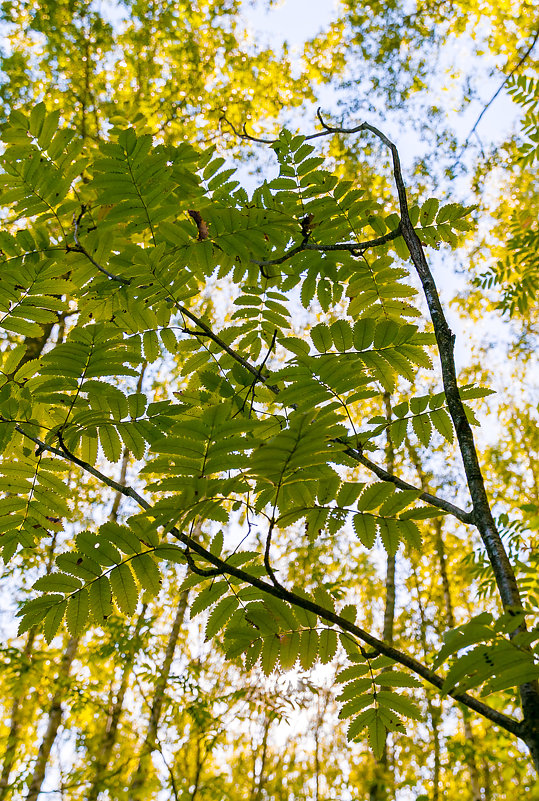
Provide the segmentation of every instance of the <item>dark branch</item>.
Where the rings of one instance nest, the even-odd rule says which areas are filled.
[[[383,654],[412,671],[440,690],[444,683],[444,679],[414,658],[391,646],[337,614],[309,600],[296,595],[280,585],[276,586],[253,576],[239,568],[233,567],[210,552],[186,534],[173,529],[171,533],[180,541],[224,573],[239,579],[275,597],[312,612],[322,619],[337,626],[372,647],[378,653]],[[522,737],[522,728],[521,723],[476,699],[467,693],[451,692],[448,695],[518,737]]]
[[[101,472],[91,465],[70,452],[64,444],[60,434],[58,435],[61,449],[46,443],[29,433],[19,424],[14,427],[18,432],[35,444],[38,452],[50,452],[77,465],[112,489],[135,500],[142,508],[146,510],[150,508],[150,504],[138,493],[130,487],[124,486]]]
[[[325,608],[314,602],[296,595],[281,585],[270,584],[239,568],[233,566],[210,552],[193,538],[174,527],[168,531],[189,550],[195,552],[210,564],[214,565],[211,575],[226,574],[234,577],[270,595],[312,612],[322,619],[337,626],[401,665],[409,669],[439,690],[443,687],[444,679],[419,661],[391,646],[332,611]],[[149,503],[133,489],[119,484],[70,452],[64,445],[59,449],[47,444],[28,433],[18,424],[15,429],[36,444],[41,451],[48,451],[77,465],[110,487],[135,500],[146,511],[151,508]],[[521,723],[476,699],[467,693],[449,692],[449,696],[518,737],[523,737],[523,727]],[[196,573],[202,570],[196,565]]]
[[[364,129],[373,132],[391,151],[393,163],[393,172],[399,200],[402,233],[415,268],[421,282],[433,325],[441,364],[443,384],[449,411],[454,425],[473,506],[473,519],[485,544],[505,609],[521,608],[522,604],[514,572],[493,519],[472,432],[459,391],[454,356],[454,345],[455,337],[448,324],[440,301],[436,285],[425,256],[422,245],[410,220],[406,191],[402,175],[398,151],[395,145],[381,132],[373,126],[364,123]]]
[[[424,491],[420,491],[417,487],[392,474],[379,465],[372,461],[361,452],[353,448],[348,448],[346,452],[382,480],[393,484],[400,489],[405,490],[412,490],[420,493],[418,498],[432,506],[438,508],[451,514],[464,523],[469,524],[474,524],[474,514],[461,509],[450,502]]]
[[[281,264],[291,258],[298,253],[309,250],[320,252],[349,251],[352,255],[359,255],[369,248],[382,245],[399,237],[402,233],[399,225],[396,229],[387,233],[380,237],[362,242],[338,243],[331,245],[319,245],[315,243],[304,241],[283,254],[282,256],[274,259],[261,261],[250,260],[259,266],[272,266]]]
[[[68,246],[67,247],[68,252],[77,252],[82,254],[95,266],[97,270],[104,274],[111,279],[125,285],[130,284],[129,280],[111,273],[105,268],[100,265],[84,247],[80,242],[78,234],[79,223],[85,211],[84,206],[81,212],[77,218],[73,213],[74,239],[76,247]]]
[[[253,375],[259,381],[266,383],[266,379],[261,372],[246,359],[235,351],[217,335],[213,332],[209,326],[185,307],[179,303],[175,303],[178,310],[198,326],[202,330],[199,332],[186,330],[194,336],[199,336],[203,335],[208,337]],[[269,389],[277,393],[278,389],[270,385],[266,384]]]
[[[284,589],[283,587],[277,579],[275,573],[271,564],[270,553],[273,529],[275,524],[275,520],[272,516],[266,538],[264,557],[264,565],[268,576],[276,588]]]

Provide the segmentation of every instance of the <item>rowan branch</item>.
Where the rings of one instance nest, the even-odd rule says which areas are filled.
[[[418,499],[451,514],[464,523],[469,524],[475,524],[473,512],[466,511],[446,500],[433,495],[420,489],[395,475],[389,472],[385,469],[365,456],[362,452],[354,448],[348,448],[346,452],[364,466],[375,474],[379,478],[384,481],[392,483],[401,490],[411,490],[419,493]]]
[[[203,575],[227,574],[268,594],[311,612],[327,622],[335,625],[340,629],[347,632],[397,663],[407,668],[441,691],[444,684],[444,678],[413,657],[393,647],[336,613],[314,602],[295,594],[279,584],[268,583],[233,565],[213,554],[192,537],[173,527],[167,531],[189,550],[195,552],[208,563],[214,566],[214,570]],[[133,499],[146,511],[151,511],[151,505],[132,488],[123,486],[72,453],[62,444],[61,449],[52,446],[29,434],[18,424],[16,430],[35,443],[40,451],[48,451],[77,465],[113,489]],[[523,738],[523,727],[521,723],[465,693],[451,691],[448,695],[517,737]],[[188,558],[188,563],[193,561]]]
[[[354,256],[359,256],[366,250],[370,248],[382,245],[397,238],[402,235],[399,224],[397,228],[377,238],[361,242],[339,243],[331,245],[319,245],[315,243],[305,241],[287,251],[280,257],[273,259],[260,261],[252,259],[251,262],[260,266],[272,266],[281,264],[301,252],[306,251],[328,252],[343,251],[347,251]]]
[[[74,212],[73,218],[75,248],[67,244],[67,252],[78,252],[85,256],[93,265],[99,271],[111,279],[125,285],[130,285],[130,280],[114,274],[109,271],[98,263],[80,242],[78,234],[78,228],[85,210],[84,206],[77,218]]]
[[[34,443],[37,447],[37,453],[48,452],[52,453],[75,464],[101,481],[107,486],[115,491],[131,498],[137,502],[142,508],[146,510],[150,508],[150,504],[138,493],[133,488],[125,486],[104,474],[89,463],[80,459],[69,451],[63,442],[60,432],[58,436],[61,447],[59,448],[47,443],[32,435],[19,424],[15,424],[15,430]]]
[[[232,348],[221,338],[216,334],[212,330],[207,324],[182,305],[175,302],[176,308],[183,314],[198,326],[201,330],[200,332],[187,330],[187,332],[195,336],[205,335],[214,342],[236,361],[252,374],[257,380],[266,383],[266,379],[261,372],[246,359],[239,354]],[[278,388],[267,384],[268,388],[276,393],[278,392]]]

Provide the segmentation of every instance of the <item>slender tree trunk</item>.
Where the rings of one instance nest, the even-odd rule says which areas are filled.
[[[467,761],[470,777],[471,801],[482,801],[482,797],[480,775],[477,765],[475,754],[475,742],[469,714],[467,709],[462,710],[463,717],[465,738],[470,747],[468,750],[466,761]]]
[[[432,749],[434,758],[432,780],[432,801],[439,801],[440,797],[441,767],[441,745],[439,727],[442,709],[434,704],[429,690],[427,688],[426,695],[427,706],[432,728]],[[420,631],[419,635],[424,655],[428,654],[427,639],[427,621],[420,591],[420,583],[418,579],[416,565],[412,564],[413,576],[417,594],[417,600],[420,617]]]
[[[201,740],[200,731],[197,731],[196,736],[196,763],[194,779],[192,784],[193,788],[190,797],[190,801],[196,801],[196,798],[199,792],[201,771],[203,763],[201,752]]]
[[[455,627],[455,620],[451,592],[447,569],[447,563],[444,544],[442,536],[442,522],[440,518],[434,519],[435,542],[440,568],[444,598],[447,625],[449,629]],[[470,775],[470,787],[472,794],[472,801],[482,801],[480,776],[475,757],[475,742],[469,714],[467,709],[463,707],[462,712],[465,738],[470,747],[467,751],[467,762]]]
[[[4,801],[8,796],[10,790],[9,781],[12,769],[16,758],[19,732],[21,724],[21,716],[26,693],[24,691],[15,697],[12,704],[10,718],[10,730],[6,742],[2,772],[0,779],[0,801]],[[26,661],[30,659],[36,634],[36,629],[30,629],[27,640],[23,653],[24,658]]]
[[[320,756],[319,751],[320,747],[319,736],[319,727],[320,729],[319,721],[320,717],[318,714],[314,734],[315,746],[314,759],[315,791],[315,796],[314,801],[320,801]]]
[[[148,605],[144,603],[132,633],[131,641],[134,647],[125,655],[124,666],[120,683],[115,700],[111,700],[109,707],[109,712],[102,740],[95,758],[93,779],[87,795],[87,801],[95,801],[103,789],[109,763],[112,757],[112,752],[117,739],[119,722],[123,709],[123,705],[136,655],[136,645],[145,617]],[[121,502],[123,495],[116,491],[109,516],[109,521],[117,522]],[[119,478],[119,484],[125,485],[129,460],[129,452],[126,447],[123,452]],[[137,384],[137,392],[141,391],[146,367],[144,363]]]
[[[447,567],[447,560],[445,551],[445,547],[442,536],[442,518],[434,518],[433,525],[434,525],[435,545],[440,567],[440,574],[442,581],[447,626],[451,629],[455,627],[455,620],[451,595],[451,591]]]
[[[129,801],[144,801],[145,785],[148,775],[153,752],[158,748],[157,741],[158,726],[160,722],[166,687],[181,627],[184,620],[187,607],[188,593],[183,591],[180,597],[172,627],[169,637],[162,666],[157,679],[146,733],[139,757],[137,766],[132,778],[129,793]]]
[[[327,689],[317,694],[317,712],[313,727],[314,731],[314,740],[315,744],[314,755],[314,766],[315,792],[314,801],[322,801],[320,786],[320,778],[323,773],[323,766],[320,754],[321,749],[320,744],[321,739],[320,735],[323,729],[323,725],[326,714],[331,693]]]
[[[61,723],[63,713],[61,704],[69,674],[72,662],[75,656],[79,641],[79,637],[71,637],[63,654],[56,680],[56,686],[49,709],[47,727],[39,748],[38,754],[26,797],[26,801],[36,801],[40,793],[49,757]]]
[[[492,794],[491,777],[490,768],[488,763],[485,759],[483,762],[484,786],[484,801],[492,801]]]
[[[10,720],[10,730],[8,736],[0,780],[0,801],[6,799],[10,790],[9,781],[11,772],[15,761],[18,743],[18,738],[21,722],[21,716],[25,697],[24,693],[14,698],[11,709]],[[55,321],[41,325],[42,334],[36,337],[26,337],[24,341],[26,350],[16,369],[18,369],[28,362],[39,357],[43,351],[51,335]],[[24,658],[30,660],[36,635],[36,629],[31,629],[28,634],[27,642],[23,652]],[[50,573],[52,568],[56,537],[54,533],[50,549],[46,573]]]
[[[442,536],[442,521],[439,517],[434,519],[435,545],[440,567],[445,607],[447,625],[449,629],[455,627],[455,619],[447,568],[447,563],[444,544]],[[462,712],[465,738],[470,747],[467,751],[467,762],[470,775],[470,787],[472,794],[472,801],[482,801],[480,776],[475,757],[475,742],[468,710],[463,707]]]
[[[427,704],[432,727],[433,747],[434,764],[433,765],[433,780],[432,778],[433,788],[432,801],[439,801],[440,797],[441,765],[441,747],[439,729],[440,716],[441,710],[433,704],[432,699],[428,696]]]
[[[15,762],[19,740],[19,735],[26,696],[24,685],[22,692],[14,698],[11,709],[10,720],[10,730],[7,738],[3,764],[0,779],[0,801],[4,801],[8,796],[11,789],[10,782],[10,776]],[[23,653],[25,661],[29,663],[32,657],[37,630],[33,627],[28,633],[27,641]],[[54,557],[56,546],[56,533],[54,531],[49,549],[45,572],[47,576],[51,571],[54,564]],[[28,345],[27,337],[27,354],[29,349],[35,345]],[[42,350],[47,339],[43,338]]]
[[[456,624],[447,565],[447,558],[442,533],[442,518],[434,518],[433,522],[434,532],[434,542],[439,564],[443,590],[446,624],[449,629],[454,628]],[[468,711],[463,708],[464,735],[470,746],[467,750],[467,762],[470,775],[470,786],[472,793],[472,801],[481,801],[481,784],[475,756],[475,743]],[[422,489],[426,490],[427,482],[417,452],[407,439],[407,447],[419,478]]]
[[[395,555],[387,555],[386,563],[385,594],[385,601],[383,631],[382,639],[392,646],[394,637],[395,597],[395,578],[396,560]],[[369,789],[369,801],[385,801],[389,796],[389,786],[394,783],[389,764],[388,744],[386,736],[386,742],[382,756],[377,762],[374,778]],[[393,474],[395,470],[395,453],[391,434],[390,425],[392,417],[390,392],[386,392],[383,397],[387,422],[386,437],[386,469]]]
[[[261,746],[261,761],[260,768],[257,776],[256,769],[256,754],[253,763],[253,782],[250,797],[250,801],[261,801],[263,796],[263,792],[265,780],[265,774],[267,757],[268,737],[273,718],[266,716],[264,721],[263,730],[263,736]]]
[[[136,646],[145,617],[148,604],[144,604],[131,635],[131,641],[134,646],[124,657],[124,665],[121,678],[120,685],[117,691],[115,700],[111,700],[109,711],[104,733],[93,765],[93,780],[86,797],[87,801],[96,801],[101,791],[105,789],[107,770],[111,760],[114,746],[117,740],[118,728],[129,683],[136,655]]]

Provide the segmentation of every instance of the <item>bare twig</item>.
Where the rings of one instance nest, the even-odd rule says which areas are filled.
[[[267,532],[264,555],[264,565],[268,576],[275,587],[282,589],[284,589],[281,583],[276,579],[275,573],[271,564],[270,553],[273,529],[275,524],[275,520],[273,515]]]

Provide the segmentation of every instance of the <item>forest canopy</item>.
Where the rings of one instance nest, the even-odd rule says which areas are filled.
[[[528,4],[424,5],[341,2],[302,49],[253,34],[275,3],[126,1],[113,6],[78,1],[1,4],[4,45],[0,86],[0,329],[0,535],[3,644],[0,799],[250,799],[347,799],[390,800],[535,798],[539,755],[539,507],[537,410],[538,83],[534,16]],[[511,109],[512,127],[494,132],[483,127],[499,102]]]

